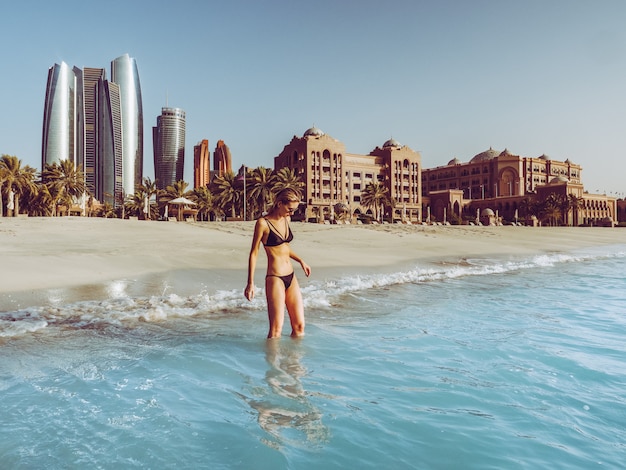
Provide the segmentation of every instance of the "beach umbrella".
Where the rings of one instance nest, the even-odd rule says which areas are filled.
[[[191,200],[184,197],[179,197],[169,201],[168,204],[187,205],[196,205],[196,203]]]
[[[196,205],[196,203],[184,197],[179,197],[169,201],[168,204],[173,204],[181,206],[190,205]],[[177,213],[177,218],[179,221],[182,220],[180,207]]]

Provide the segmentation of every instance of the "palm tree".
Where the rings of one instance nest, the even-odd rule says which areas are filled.
[[[288,167],[283,167],[275,173],[275,180],[274,193],[278,192],[285,188],[293,188],[299,190],[303,189],[304,183],[300,179],[300,178],[292,168]]]
[[[0,217],[3,217],[3,197],[2,192],[3,188],[3,184],[8,173],[8,170],[3,160],[0,160]],[[4,155],[1,157],[4,158]]]
[[[263,167],[259,167],[252,170],[251,175],[246,178],[247,199],[252,202],[251,207],[256,209],[260,212],[265,212],[268,206],[271,202],[272,194],[275,189],[275,181],[276,179],[273,170]]]
[[[132,216],[141,217],[142,215],[148,219],[149,219],[149,213],[145,215],[144,210],[146,198],[146,193],[143,189],[139,183],[136,187],[134,194],[127,198],[124,204],[125,212]]]
[[[8,204],[13,204],[13,208],[10,215],[14,216],[19,214],[19,202],[20,196],[28,191],[36,191],[34,180],[35,180],[36,170],[28,165],[23,168],[21,166],[21,161],[15,156],[3,155],[0,159],[0,183],[6,183],[6,188],[7,196],[12,196],[13,200],[8,199]],[[4,185],[0,184],[0,192]],[[2,199],[0,196],[0,207],[2,204]]]
[[[47,185],[50,193],[53,197],[53,214],[56,214],[56,206],[61,203],[68,208],[68,215],[71,205],[80,197],[84,197],[86,190],[85,177],[80,167],[75,167],[74,162],[70,160],[61,160],[59,163],[55,162],[51,164],[46,164],[42,173],[42,180],[43,184]]]
[[[391,202],[388,195],[388,190],[381,184],[377,182],[371,182],[363,189],[361,196],[361,204],[369,208],[373,207],[375,211],[376,220],[380,221],[384,205],[385,206],[390,206]]]
[[[200,220],[210,220],[210,214],[215,213],[214,200],[213,194],[210,191],[206,186],[195,188],[189,198],[194,201],[197,205],[198,213],[200,216]]]
[[[242,192],[239,186],[243,186],[237,180],[234,173],[232,171],[226,172],[221,176],[216,176],[213,181],[213,185],[214,189],[211,191],[215,194],[217,204],[223,212],[225,212],[230,209],[231,215],[234,219],[236,215],[236,208],[241,199],[241,194]]]
[[[140,209],[136,215],[143,214],[146,219],[150,220],[151,218],[152,212],[156,212],[158,209],[154,208],[149,202],[152,196],[158,195],[158,191],[156,183],[157,182],[153,182],[149,177],[144,177],[141,183],[137,184],[135,193],[140,192],[143,199],[142,204]],[[145,202],[146,197],[148,201],[148,212],[146,213],[144,212],[146,201]],[[137,197],[133,196],[132,204],[134,205],[137,201]]]
[[[579,223],[578,219],[579,213],[580,204],[582,200],[572,193],[568,193],[569,208],[572,212],[572,225],[577,226]]]
[[[191,191],[188,191],[187,188],[190,184],[182,180],[178,180],[172,185],[167,186],[164,190],[161,190],[158,194],[159,199],[165,201],[165,203],[177,198],[182,197],[188,197],[191,195]],[[181,210],[180,207],[177,213],[177,218]]]
[[[550,193],[544,201],[543,201],[541,213],[543,217],[548,219],[550,226],[557,225],[557,221],[562,217],[563,211],[563,199],[564,199],[561,195],[554,193]]]
[[[100,216],[104,217],[105,218],[116,218],[117,216],[116,210],[110,202],[104,202],[103,207],[102,205]]]
[[[190,191],[186,191],[189,184],[183,180],[179,180],[172,185],[167,186],[161,193],[164,199],[169,200],[167,201],[180,197],[187,197],[190,195]]]

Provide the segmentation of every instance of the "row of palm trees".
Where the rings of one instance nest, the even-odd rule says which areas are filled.
[[[156,219],[163,216],[168,202],[182,196],[193,201],[201,221],[228,217],[239,217],[249,220],[257,217],[272,204],[274,194],[286,187],[301,189],[303,184],[293,170],[286,168],[275,171],[266,167],[245,168],[245,175],[228,172],[214,177],[209,187],[190,188],[187,182],[180,180],[162,190],[157,189],[157,183],[146,177],[136,187],[133,195],[117,200],[115,204],[106,202],[99,206],[94,205],[93,196],[86,186],[83,171],[68,160],[45,165],[41,173],[28,165],[23,167],[20,160],[16,156],[2,155],[0,159],[0,216],[23,214],[34,216],[57,216],[61,208],[69,213],[70,208],[82,202],[87,215],[124,218],[131,216],[149,219]]]
[[[544,200],[535,200],[526,198],[521,201],[520,210],[522,217],[527,217],[534,216],[541,220],[546,221],[550,226],[563,225],[578,225],[578,211],[582,199],[570,193],[566,196],[562,194],[554,193],[550,193]],[[573,217],[569,220],[570,213]]]

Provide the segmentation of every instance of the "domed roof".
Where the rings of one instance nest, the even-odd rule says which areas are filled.
[[[481,216],[494,216],[495,214],[493,210],[489,208],[485,208],[487,209],[483,209],[481,213]]]
[[[556,184],[565,182],[569,182],[569,180],[567,177],[563,176],[557,176],[550,181],[550,184]]]
[[[481,162],[488,161],[500,155],[501,152],[494,150],[490,147],[489,150],[487,150],[474,156],[470,161],[470,163],[477,163]]]
[[[456,157],[449,161],[447,165],[449,166],[454,165],[458,165],[462,163],[459,159]]]
[[[399,142],[392,138],[388,140],[383,144],[383,148],[387,148],[391,147],[396,148],[401,148],[402,146]]]
[[[317,137],[325,135],[325,133],[314,125],[314,126],[306,130],[303,136],[304,137],[310,136]]]
[[[544,160],[549,160],[547,161],[552,160],[547,155],[543,154],[539,157],[537,158]]]

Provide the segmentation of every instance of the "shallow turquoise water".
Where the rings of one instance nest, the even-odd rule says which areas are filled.
[[[308,282],[303,289],[307,308],[307,336],[300,340],[265,341],[266,323],[263,301],[247,304],[238,290],[185,295],[171,291],[158,296],[130,295],[124,280],[107,287],[108,298],[70,303],[51,301],[45,305],[0,313],[0,463],[6,469],[106,468],[389,468],[448,469],[622,468],[626,458],[626,251],[623,247],[509,260],[459,260],[458,264],[421,266],[402,272]]]

